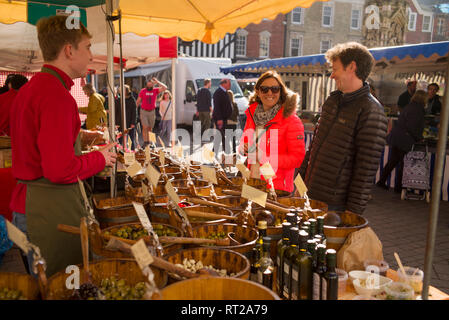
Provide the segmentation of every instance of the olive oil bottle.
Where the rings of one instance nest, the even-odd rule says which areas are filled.
[[[326,252],[326,264],[327,270],[324,275],[324,277],[322,289],[323,289],[322,296],[322,300],[338,300],[338,275],[335,270],[336,266],[336,251],[333,249],[327,249]]]
[[[312,258],[312,270],[315,270],[317,262],[316,246],[318,243],[316,239],[308,239],[307,242],[307,251],[311,254]]]
[[[289,247],[285,250],[284,254],[283,271],[284,278],[283,282],[284,284],[283,294],[283,298],[291,300],[291,276],[292,272],[291,270],[293,259],[294,254],[296,253],[298,242],[298,235],[299,237],[298,231],[299,231],[297,227],[291,227],[290,230],[290,236],[289,234],[290,243]]]
[[[317,224],[317,220],[313,218],[311,218],[307,220],[310,222],[309,229],[309,239],[313,239],[316,233]]]
[[[317,235],[320,235],[321,237],[321,243],[325,245],[326,245],[326,237],[324,233],[324,216],[318,216],[316,220],[317,220]]]
[[[326,266],[326,247],[322,244],[318,244],[316,247],[317,258],[317,262],[316,266],[313,271],[313,300],[322,300],[323,284],[323,278],[326,271],[327,271]]]
[[[261,219],[258,223],[258,228],[259,236],[254,247],[253,248],[251,254],[250,276],[250,280],[253,281],[257,282],[257,274],[259,266],[258,264],[261,257],[262,257],[263,245],[263,238],[266,237],[267,226],[267,222],[262,220]]]
[[[292,274],[292,296],[291,294],[293,300],[312,300],[312,258],[311,254],[307,250],[307,241],[309,236],[308,233],[303,230],[299,230],[299,245],[297,251],[293,257]]]
[[[258,272],[258,282],[273,291],[273,283],[274,263],[270,256],[270,252],[271,238],[267,237],[264,237],[263,242],[263,254],[258,264],[259,265]]]
[[[277,246],[276,269],[276,274],[277,278],[276,289],[278,296],[282,297],[283,293],[284,283],[284,255],[285,251],[289,246],[289,234],[291,226],[291,222],[284,222],[282,225],[282,239],[278,242]]]

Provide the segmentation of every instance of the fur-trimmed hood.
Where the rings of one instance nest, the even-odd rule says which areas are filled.
[[[297,112],[300,98],[299,99],[299,94],[295,92],[288,89],[287,88],[287,93],[286,100],[283,104],[283,117],[286,118]],[[250,100],[250,106],[253,106],[253,105],[257,106],[257,103],[255,99],[255,93],[250,97],[249,102]],[[254,110],[252,109],[250,110],[254,111],[255,107],[254,108]]]

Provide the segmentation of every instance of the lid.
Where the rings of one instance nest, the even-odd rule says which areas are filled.
[[[272,241],[271,237],[263,237],[263,239],[264,245],[266,243],[270,243]]]
[[[263,220],[259,220],[258,223],[258,229],[267,229],[267,221]]]

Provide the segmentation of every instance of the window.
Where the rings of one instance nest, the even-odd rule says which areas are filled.
[[[417,13],[411,12],[410,11],[409,17],[408,30],[413,31],[417,30],[416,29],[416,23]]]
[[[196,101],[196,92],[194,84],[194,82],[190,80],[189,79],[186,83],[186,101],[189,102]]]
[[[431,16],[429,15],[424,15],[423,17],[422,32],[430,32],[431,30]]]
[[[295,24],[303,24],[304,22],[304,8],[294,8],[292,12],[292,23]]]
[[[331,40],[322,40],[320,44],[320,53],[324,54],[324,53],[331,48]]]
[[[235,48],[236,56],[246,56],[246,50],[247,36],[248,32],[245,30],[241,29],[237,31],[236,35]]]
[[[360,16],[361,11],[358,9],[354,9],[356,10],[352,10],[351,15],[351,29],[356,29],[356,30],[360,29],[360,25],[361,15]]]
[[[302,37],[298,36],[295,36],[291,38],[290,43],[290,56],[298,56],[302,55]]]
[[[264,58],[269,57],[269,53],[270,39],[271,34],[269,32],[265,31],[261,33],[260,32],[259,41],[259,57],[260,57]]]
[[[443,18],[439,18],[438,20],[437,27],[437,34],[440,35],[444,35],[444,20]]]
[[[333,26],[332,25],[332,20],[333,8],[332,6],[324,5],[323,4],[322,19],[322,26],[327,27]]]

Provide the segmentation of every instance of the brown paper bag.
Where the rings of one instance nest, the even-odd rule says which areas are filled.
[[[364,267],[363,262],[368,259],[383,260],[382,243],[370,227],[365,227],[348,235],[347,239],[343,245],[339,250],[337,254],[337,268],[342,269],[348,272],[354,270],[365,270]]]

